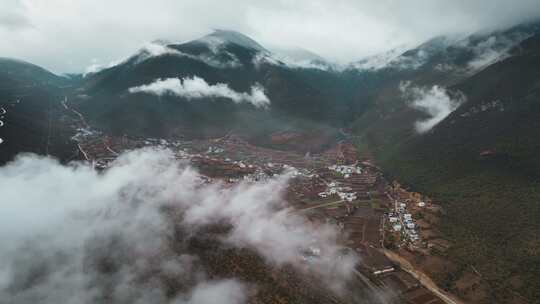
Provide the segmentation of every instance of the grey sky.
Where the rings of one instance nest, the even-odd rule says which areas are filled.
[[[146,42],[157,39],[164,39],[180,42],[196,38],[209,32],[214,28],[237,30],[267,46],[284,47],[301,47],[315,52],[329,59],[344,62],[354,60],[404,44],[415,44],[438,34],[476,31],[486,28],[501,27],[540,16],[540,6],[537,0],[373,0],[305,0],[289,1],[237,0],[221,1],[199,0],[46,0],[0,0],[0,56],[20,58],[43,66],[57,72],[81,72],[88,66],[94,63],[104,64],[128,56]]]

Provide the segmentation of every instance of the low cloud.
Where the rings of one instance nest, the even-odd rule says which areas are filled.
[[[509,53],[510,49],[517,45],[524,40],[531,36],[531,34],[524,31],[525,32],[516,32],[505,35],[497,35],[495,34],[488,37],[476,45],[472,45],[470,39],[467,39],[461,42],[471,49],[475,57],[468,63],[468,67],[473,71],[481,69],[489,65],[506,58],[511,55]]]
[[[314,226],[304,218],[291,212],[282,195],[288,183],[288,176],[280,176],[266,183],[248,184],[226,187],[219,184],[204,184],[199,174],[184,163],[177,161],[170,150],[144,149],[122,154],[110,168],[100,173],[83,164],[62,165],[54,159],[25,154],[0,169],[0,191],[1,195],[0,232],[0,297],[8,303],[184,303],[189,304],[232,303],[244,303],[250,295],[251,283],[234,278],[208,278],[202,259],[190,246],[190,238],[205,234],[209,227],[218,224],[228,228],[206,242],[216,242],[228,248],[248,248],[257,252],[270,265],[290,265],[305,269],[301,261],[301,251],[313,245],[321,249],[321,257],[310,264],[310,269],[337,291],[351,277],[356,256],[339,254],[340,247],[336,244],[337,230],[329,226]]]
[[[193,291],[188,299],[178,299],[172,304],[213,304],[217,303],[224,304],[237,304],[246,302],[247,298],[244,286],[235,280],[223,280],[216,282],[206,282],[198,285]]]
[[[274,65],[285,66],[292,69],[314,69],[328,71],[334,70],[339,71],[343,69],[340,64],[333,63],[329,63],[325,61],[321,60],[301,59],[279,54],[266,52],[262,52],[253,57],[253,63],[257,68],[264,64]]]
[[[103,70],[114,67],[115,66],[124,62],[127,59],[123,59],[114,61],[107,63],[102,63],[97,60],[98,59],[92,59],[92,64],[85,68],[85,70],[82,77],[86,77],[91,74],[97,73]]]
[[[87,67],[83,75],[86,76],[89,74],[96,73],[100,71],[126,62],[133,57],[135,65],[141,63],[151,58],[157,57],[165,55],[170,55],[188,58],[202,62],[212,67],[219,68],[236,68],[241,66],[240,62],[233,54],[226,52],[230,60],[218,60],[215,55],[220,51],[216,48],[211,49],[212,53],[194,55],[182,52],[168,46],[167,44],[156,41],[144,44],[142,48],[134,55],[130,57],[112,61],[108,63],[103,63],[96,59],[92,59],[92,64]]]
[[[420,111],[429,116],[429,119],[420,120],[415,122],[415,128],[418,133],[424,133],[430,130],[455,110],[466,100],[466,97],[460,92],[450,95],[445,88],[435,85],[430,88],[417,87],[412,85],[411,82],[401,82],[399,88],[403,97],[407,99],[411,107]]]
[[[236,68],[242,65],[235,55],[222,49],[222,44],[210,44],[210,53],[203,53],[196,55],[185,53],[170,47],[167,45],[161,43],[151,42],[153,43],[148,43],[140,50],[136,56],[137,58],[137,64],[150,58],[165,55],[172,55],[184,57],[199,61],[216,68]],[[220,60],[215,56],[222,52],[228,57],[228,59]]]
[[[356,69],[361,70],[370,70],[374,71],[389,67],[395,67],[399,69],[403,69],[417,67],[424,63],[420,61],[413,61],[409,59],[409,62],[404,62],[407,60],[400,56],[410,47],[403,45],[382,53],[376,55],[370,56],[356,62],[349,64],[348,68]]]
[[[175,78],[159,79],[152,83],[145,85],[130,88],[129,93],[146,93],[160,96],[168,94],[174,95],[185,98],[189,100],[193,99],[210,98],[224,98],[229,99],[236,103],[241,103],[245,102],[250,103],[257,107],[266,107],[270,104],[270,100],[266,95],[262,86],[257,84],[251,87],[250,93],[240,92],[235,91],[226,84],[222,83],[218,83],[214,85],[209,84],[203,79],[196,76],[179,79]]]

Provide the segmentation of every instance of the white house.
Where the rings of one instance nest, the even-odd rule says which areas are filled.
[[[326,192],[322,192],[317,195],[322,198],[327,198],[328,197],[328,193]]]

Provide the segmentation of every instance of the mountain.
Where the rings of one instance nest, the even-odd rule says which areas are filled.
[[[73,152],[73,146],[65,126],[59,121],[56,115],[60,109],[61,92],[73,84],[74,80],[56,75],[39,66],[19,60],[0,57],[0,114],[1,125],[0,130],[0,165],[5,163],[21,152],[32,152],[42,154],[53,154],[63,158]]]
[[[262,133],[267,134],[274,131],[290,129],[312,129],[320,124],[322,128],[336,128],[343,125],[344,118],[350,114],[351,101],[347,82],[343,82],[338,72],[308,67],[291,66],[279,60],[269,51],[251,39],[239,33],[227,31],[217,31],[200,39],[181,44],[149,45],[122,63],[86,77],[82,88],[71,99],[99,126],[117,133],[129,133],[135,135],[168,136],[175,132],[194,136],[223,134],[234,128],[241,130],[250,136],[259,138]],[[229,98],[205,95],[200,98],[189,98],[170,93],[158,95],[145,93],[129,93],[130,89],[150,84],[160,79],[188,79],[201,78],[211,89],[223,84],[239,95],[248,94],[255,87],[260,88],[269,101],[267,109],[258,109],[248,102],[233,103]]]
[[[397,177],[414,189],[427,194],[442,202],[445,212],[439,229],[457,245],[444,255],[462,270],[439,279],[442,285],[454,289],[463,272],[472,266],[480,273],[493,291],[489,302],[507,302],[517,298],[538,299],[540,287],[540,278],[538,244],[540,210],[539,206],[540,164],[537,157],[540,152],[540,31],[536,23],[488,34],[477,34],[449,44],[442,40],[429,42],[427,61],[420,69],[425,69],[420,74],[410,73],[392,83],[393,88],[381,86],[373,101],[374,106],[356,123],[356,132],[359,136],[359,145],[372,153],[389,175]],[[416,99],[436,101],[460,100],[444,119],[427,131],[420,133],[415,128],[415,123],[428,120],[431,116],[411,105],[403,85],[408,80]],[[430,68],[443,63],[456,67],[440,77]],[[470,62],[480,62],[472,51],[479,48],[487,50],[477,54],[482,58],[494,58],[475,68]],[[418,49],[408,52],[406,56],[415,56],[427,48],[424,44]],[[466,69],[466,74],[452,72]]]
[[[414,121],[424,118],[425,114],[415,109],[406,103],[400,84],[409,82],[415,86],[429,89],[436,85],[444,87],[452,87],[478,73],[489,66],[511,56],[511,49],[529,37],[540,31],[540,23],[531,23],[513,27],[509,29],[478,33],[463,37],[436,37],[389,60],[386,65],[381,65],[376,69],[357,69],[354,64],[345,72],[361,78],[365,89],[364,98],[372,105],[370,110],[364,112],[362,117],[356,121],[356,127],[371,147],[377,150],[383,149],[385,153],[397,146],[395,144],[415,136]]]
[[[196,42],[206,44],[212,47],[218,48],[224,45],[231,44],[235,44],[242,47],[255,50],[259,52],[267,52],[267,50],[262,46],[254,40],[238,32],[234,31],[226,30],[222,30],[218,29],[212,33],[196,41]]]
[[[2,83],[1,88],[5,89],[9,88],[10,89],[41,85],[57,85],[66,84],[66,78],[54,74],[38,66],[21,60],[9,58],[0,57],[0,83]]]
[[[316,61],[325,62],[326,60],[321,56],[311,51],[301,48],[272,48],[272,52],[280,57],[284,57],[289,58],[294,61]]]
[[[301,48],[291,48],[287,49],[283,48],[272,48],[272,54],[268,54],[274,61],[281,62],[291,67],[303,68],[312,69],[318,69],[327,71],[330,70],[338,70],[341,68],[336,64],[331,63],[321,56],[315,53],[305,49]]]

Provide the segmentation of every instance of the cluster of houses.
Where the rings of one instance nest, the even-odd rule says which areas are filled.
[[[224,152],[225,151],[224,149],[219,147],[209,146],[207,152],[205,153],[210,154],[219,154]]]
[[[249,182],[264,182],[271,178],[271,177],[261,170],[256,170],[254,173],[246,175],[243,176],[243,180]]]
[[[352,174],[361,174],[363,170],[359,167],[355,165],[333,165],[328,167],[329,170],[337,172],[343,174],[344,179],[345,178],[349,178]]]
[[[253,165],[249,164],[246,165],[244,162],[240,161],[234,161],[233,164],[234,164],[241,168],[253,168]],[[224,160],[228,162],[232,161],[228,158],[226,159]]]
[[[326,198],[333,195],[337,195],[341,200],[344,200],[348,202],[351,202],[357,199],[357,195],[356,192],[346,192],[352,190],[348,187],[342,187],[338,186],[336,182],[332,182],[328,184],[328,187],[326,191],[318,193],[318,196],[322,198]]]
[[[394,231],[398,232],[402,232],[410,241],[414,242],[419,240],[420,238],[418,234],[417,228],[415,224],[411,214],[407,212],[407,205],[404,203],[396,204],[396,208],[395,212],[390,212],[388,215],[388,219],[391,224]],[[418,204],[419,207],[424,207],[425,203],[420,201]]]
[[[285,164],[283,164],[282,167],[285,172],[289,173],[292,177],[296,177],[313,178],[317,176],[319,175],[313,173],[306,169],[300,168],[302,169],[299,169],[293,166]]]

